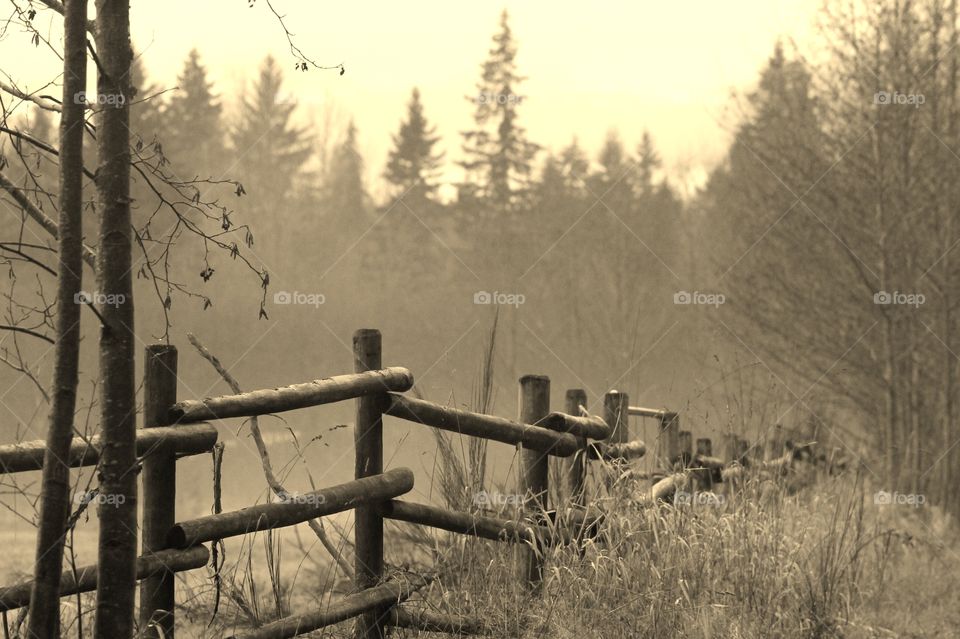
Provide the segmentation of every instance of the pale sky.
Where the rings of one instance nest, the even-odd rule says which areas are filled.
[[[534,141],[556,150],[575,136],[593,154],[609,129],[616,128],[632,151],[645,127],[650,130],[671,172],[677,173],[681,166],[708,167],[723,153],[727,139],[724,110],[732,90],[747,90],[756,80],[778,37],[793,38],[801,45],[810,40],[819,0],[743,0],[721,3],[714,0],[565,2],[538,0],[503,2],[453,2],[442,0],[321,2],[316,0],[273,0],[303,52],[321,64],[345,63],[347,72],[295,72],[283,31],[263,0],[249,8],[244,0],[169,0],[162,2],[132,2],[133,35],[153,81],[172,88],[189,49],[196,47],[220,93],[231,94],[252,78],[264,56],[272,53],[289,72],[289,90],[299,98],[305,116],[319,119],[324,109],[356,121],[370,177],[378,175],[414,84],[420,88],[428,118],[437,125],[449,161],[459,159],[460,131],[469,126],[473,107],[463,97],[472,93],[502,9],[506,5],[519,46],[518,65],[529,79],[523,86],[521,121]],[[55,77],[60,63],[47,49],[31,47],[27,33],[8,32],[0,44],[0,69],[28,88]],[[59,43],[59,17],[45,10],[35,21]]]

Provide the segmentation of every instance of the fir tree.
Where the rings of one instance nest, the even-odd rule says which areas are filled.
[[[477,201],[498,211],[512,211],[521,208],[528,200],[533,159],[539,147],[526,139],[525,129],[518,124],[518,108],[524,98],[517,93],[524,78],[518,74],[516,62],[517,49],[509,24],[508,15],[505,9],[501,16],[499,32],[493,37],[493,45],[482,67],[481,81],[477,84],[478,94],[467,98],[476,103],[474,119],[477,128],[463,133],[464,140],[463,151],[466,158],[461,164],[468,178],[461,186],[461,198],[470,201]]]
[[[212,177],[219,178],[228,165],[225,158],[221,124],[222,106],[213,92],[213,84],[208,81],[205,68],[200,62],[199,54],[195,49],[190,52],[178,81],[178,88],[171,98],[164,114],[165,134],[162,139],[164,154],[171,163],[173,171],[184,180],[190,180],[196,177]]]
[[[402,122],[398,134],[392,136],[394,148],[390,151],[383,177],[393,186],[393,197],[402,196],[406,199],[417,201],[434,198],[437,190],[437,181],[443,154],[434,151],[434,147],[439,140],[435,127],[429,125],[424,115],[419,90],[414,87],[408,107],[406,120]]]

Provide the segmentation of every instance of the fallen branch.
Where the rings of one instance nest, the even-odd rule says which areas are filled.
[[[261,433],[257,417],[250,417],[250,431],[261,460],[261,464],[267,484],[273,493],[281,498],[290,494],[283,486],[277,478],[274,472],[267,448]],[[330,540],[320,519],[312,519],[307,522],[318,538],[321,543],[348,578],[353,579],[353,572],[349,563],[343,558],[342,554]],[[200,355],[210,363],[228,385],[234,393],[239,394],[243,392],[237,380],[224,368],[220,362],[199,340],[194,334],[188,332],[187,337],[191,344],[196,348]]]

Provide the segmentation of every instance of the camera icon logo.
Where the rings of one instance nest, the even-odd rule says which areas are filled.
[[[692,297],[690,293],[686,291],[679,291],[674,294],[673,298],[674,304],[691,304],[692,300]]]
[[[487,305],[491,304],[493,300],[490,292],[484,291],[479,291],[474,293],[473,300],[474,304],[480,304]]]
[[[74,294],[74,304],[93,304],[93,299],[90,293],[84,291],[80,291]]]
[[[892,304],[893,300],[891,294],[885,291],[878,291],[874,296],[874,304],[887,305]]]
[[[279,291],[274,294],[274,304],[290,304],[292,301],[292,296],[289,292],[283,291]]]
[[[875,92],[873,102],[877,105],[887,105],[891,103],[891,94],[886,91],[880,91],[876,93]]]

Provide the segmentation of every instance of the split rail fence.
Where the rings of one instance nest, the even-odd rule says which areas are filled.
[[[727,442],[728,458],[741,463],[728,465],[713,457],[710,439],[697,439],[694,453],[691,432],[680,430],[679,415],[670,411],[629,406],[628,395],[614,390],[605,395],[602,418],[587,413],[585,390],[567,390],[563,412],[550,411],[550,380],[544,376],[530,375],[520,378],[520,408],[518,421],[466,411],[403,395],[413,387],[413,375],[405,368],[382,366],[381,334],[375,329],[361,329],[353,337],[355,372],[291,386],[198,400],[177,401],[177,349],[170,345],[156,345],[145,350],[144,427],[136,433],[138,458],[142,460],[142,553],[135,566],[140,592],[139,625],[144,636],[173,639],[175,630],[175,573],[204,567],[209,562],[208,542],[293,525],[347,510],[354,510],[355,592],[318,610],[292,615],[237,635],[237,639],[276,639],[292,637],[356,617],[355,638],[380,639],[390,625],[453,634],[483,634],[488,630],[481,620],[405,609],[401,604],[430,581],[423,576],[385,578],[383,520],[397,520],[467,535],[521,545],[519,572],[524,582],[535,592],[543,577],[542,553],[533,550],[544,544],[577,542],[596,520],[585,514],[587,462],[597,459],[615,463],[644,456],[647,447],[640,441],[628,441],[628,416],[654,417],[659,423],[654,463],[667,474],[655,477],[648,500],[666,499],[694,474],[705,475],[711,482],[731,478],[749,458],[746,441],[732,435]],[[235,511],[176,521],[176,463],[179,458],[211,451],[219,439],[212,420],[270,414],[348,400],[356,401],[355,480],[315,491],[299,499],[251,506]],[[383,471],[383,415],[407,420],[447,431],[520,446],[524,518],[512,520],[453,510],[399,499],[414,488],[414,474],[406,467]],[[567,529],[547,525],[550,456],[570,459],[568,469],[570,504],[581,513]],[[7,474],[42,469],[44,441],[0,446],[0,471]],[[63,597],[97,589],[97,565],[64,572],[60,592]],[[72,467],[95,466],[99,459],[99,438],[74,439],[68,461]],[[0,612],[28,606],[32,582],[0,588]]]

